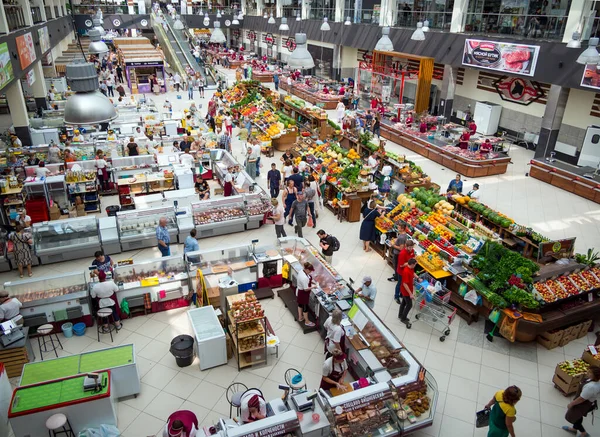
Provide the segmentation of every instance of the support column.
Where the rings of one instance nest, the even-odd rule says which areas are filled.
[[[26,103],[23,92],[22,86],[20,80],[15,80],[11,85],[5,88],[6,92],[6,96],[14,128],[16,134],[22,142],[23,146],[31,146],[31,137],[29,129],[29,121]],[[43,80],[43,75],[42,77],[37,80]]]
[[[257,3],[257,15],[259,16],[263,16],[265,7],[264,5],[264,1],[262,0],[257,0],[256,5]]]
[[[276,18],[284,16],[283,15],[283,9],[282,0],[276,0],[276,6],[275,11],[274,13]]]
[[[543,158],[547,157],[554,151],[567,102],[569,94],[569,88],[564,88],[557,85],[551,85],[548,96],[544,114],[542,119],[540,132],[537,146],[535,151],[534,158]]]
[[[44,74],[41,59],[34,63],[33,69],[36,79],[31,87],[36,104],[37,109],[48,109],[46,97],[47,95],[47,91],[45,82],[44,78]]]
[[[446,117],[446,122],[449,122],[452,114],[454,96],[456,84],[456,78],[458,69],[449,65],[444,65],[444,71],[439,112],[438,110],[439,115]]]
[[[45,0],[32,0],[30,4],[38,6],[40,10],[40,15],[42,22],[46,22],[48,20],[45,8],[44,1]]]
[[[31,5],[29,1],[30,0],[18,0],[18,2],[22,9],[25,23],[27,26],[31,26],[35,23],[33,23],[33,18],[31,12]]]
[[[453,9],[451,20],[450,32],[455,33],[462,33],[464,30],[464,15],[468,9],[468,0],[455,0],[454,4]]]
[[[589,16],[592,10],[593,2],[589,0],[572,0],[568,15],[562,42],[566,43],[571,40],[573,32],[577,31],[582,34],[584,25],[584,18]]]
[[[309,2],[305,1],[303,1],[302,4],[301,16],[302,20],[307,20],[309,16],[310,10],[310,6]]]
[[[47,15],[47,19],[55,19],[56,17],[56,12],[54,8],[54,4],[55,6],[54,0],[45,0],[46,3],[49,8],[50,14],[49,18]]]
[[[396,18],[397,14],[397,0],[382,0],[381,5],[379,21],[379,25],[382,26],[391,27],[395,25]]]
[[[344,0],[336,0],[335,3],[335,14],[334,21],[337,22],[344,22],[345,19],[344,14],[344,10],[345,4]]]

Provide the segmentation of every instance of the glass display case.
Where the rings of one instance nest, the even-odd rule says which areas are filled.
[[[32,228],[34,252],[40,257],[43,263],[48,263],[75,259],[79,259],[93,255],[100,247],[99,231],[96,217],[79,217],[62,220],[56,220],[48,222],[35,223]]]
[[[24,308],[74,299],[83,298],[87,296],[88,285],[85,274],[82,270],[81,272],[66,273],[58,275],[18,281],[4,282],[4,289],[8,291],[9,295],[17,298],[22,303]]]
[[[137,174],[151,170],[154,170],[155,165],[154,155],[139,155],[137,156],[122,156],[112,157],[112,167],[116,178],[121,178]]]
[[[215,154],[214,158],[211,153],[211,157],[213,158],[213,170],[221,184],[223,183],[224,174],[228,167],[234,167],[240,165],[233,157],[233,156],[226,151],[222,150],[221,153]]]
[[[156,231],[160,218],[164,216],[167,220],[167,226],[172,243],[176,242],[178,230],[174,207],[163,207],[143,210],[123,211],[117,213],[117,223],[121,244],[123,251],[130,250],[142,247],[148,247],[157,246]]]
[[[95,143],[91,142],[84,142],[80,143],[72,143],[64,149],[69,149],[75,156],[76,161],[95,160],[96,147]]]
[[[248,222],[246,225],[246,229],[255,229],[259,227],[264,218],[265,214],[273,210],[269,195],[257,186],[258,190],[252,193],[244,194],[245,208],[248,218]]]
[[[256,271],[252,274],[248,275],[248,269],[256,266],[256,262],[253,256],[250,245],[237,245],[232,247],[196,251],[187,253],[186,258],[191,265],[201,270],[205,278],[211,275],[226,273],[230,270],[232,271],[232,277],[239,283],[256,282]]]
[[[205,200],[193,203],[191,205],[194,222],[199,238],[226,234],[243,231],[247,222],[247,217],[244,208],[244,197],[239,195],[216,199]]]
[[[402,435],[404,435],[426,427],[432,426],[437,405],[439,394],[436,381],[431,375],[421,368],[419,375],[419,379],[412,383],[404,383],[393,380],[392,385],[399,402],[392,404],[396,414],[396,419]]]

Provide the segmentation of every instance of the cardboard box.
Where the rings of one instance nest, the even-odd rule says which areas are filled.
[[[59,220],[61,218],[61,214],[60,211],[53,212],[51,211],[49,215],[50,215],[50,220]]]
[[[587,320],[589,321],[584,322],[580,325],[581,327],[579,332],[577,336],[577,338],[582,338],[586,336],[587,336],[589,329],[590,328],[592,324],[592,320]]]
[[[564,346],[577,338],[577,334],[573,334],[574,331],[571,330],[569,334],[565,334],[559,343],[559,346]]]
[[[541,334],[537,337],[537,341],[547,349],[551,350],[559,346],[559,344],[563,337],[565,331],[559,330],[557,331],[552,331]]]
[[[565,333],[564,330],[552,330],[554,331],[549,331],[539,335],[550,341],[560,341]]]
[[[591,365],[598,366],[600,366],[600,360],[596,359],[589,351],[584,351],[583,356],[582,354],[582,359],[586,362]]]
[[[555,385],[560,389],[563,394],[568,395],[575,393],[576,393],[577,389],[578,389],[579,383],[571,383],[571,384],[563,380],[556,374],[555,373],[552,380]]]
[[[563,338],[570,335],[574,332],[577,331],[578,334],[580,328],[579,325],[574,325],[563,329]]]
[[[583,379],[585,375],[585,373],[578,375],[573,376],[568,374],[558,366],[560,365],[558,363],[555,369],[555,375],[557,376],[568,385],[579,384]]]

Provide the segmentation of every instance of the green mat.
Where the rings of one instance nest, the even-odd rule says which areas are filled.
[[[82,376],[60,381],[50,382],[38,386],[17,388],[14,397],[13,405],[11,405],[11,413],[21,413],[36,409],[76,400],[82,400],[96,396],[100,394],[106,394],[108,391],[108,384],[97,393],[93,392],[83,392],[83,384],[84,376]],[[108,373],[104,371],[101,375],[101,380],[105,382],[108,378]]]
[[[104,370],[133,363],[133,345],[125,345],[120,347],[96,351],[80,355],[79,373],[85,373],[98,370]]]
[[[21,386],[33,384],[40,382],[64,378],[70,376],[77,375],[79,372],[79,355],[70,356],[27,364],[24,368],[20,384]]]

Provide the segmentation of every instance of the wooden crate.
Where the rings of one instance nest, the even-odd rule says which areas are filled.
[[[7,372],[8,378],[16,377],[20,376],[22,372],[23,366],[29,362],[29,359],[26,347],[21,347],[19,348],[15,348],[4,350],[0,353],[0,362],[2,362]]]

